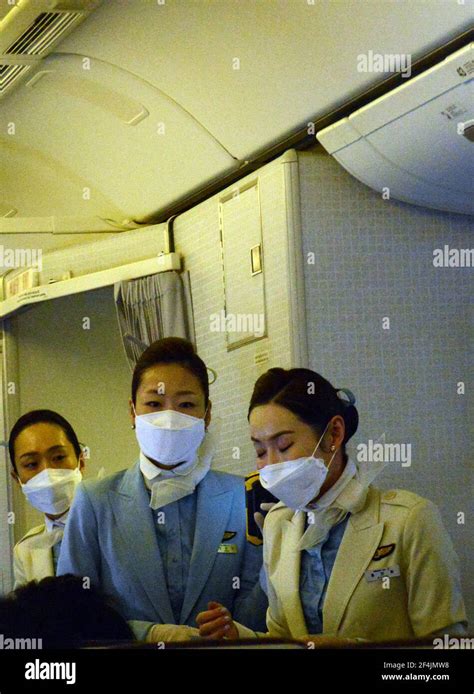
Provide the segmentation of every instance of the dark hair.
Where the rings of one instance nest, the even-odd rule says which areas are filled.
[[[271,368],[257,379],[255,384],[248,411],[248,418],[253,408],[257,406],[272,403],[279,404],[293,413],[302,421],[312,427],[316,434],[320,436],[325,429],[328,423],[334,416],[339,415],[344,419],[345,427],[343,447],[356,431],[358,426],[358,412],[354,405],[355,399],[349,391],[334,388],[330,382],[314,371],[303,368],[295,368],[287,370],[280,368]],[[337,393],[350,394],[352,402],[344,400]]]
[[[69,574],[59,577],[47,577],[40,581],[31,581],[0,600],[0,633],[9,638],[30,638],[41,639],[44,648],[67,648],[80,647],[96,641],[110,641],[115,642],[121,640],[133,641],[133,635],[127,623],[117,610],[111,599],[105,596],[95,587],[85,588],[81,577]]]
[[[61,415],[53,411],[46,409],[33,410],[21,416],[14,425],[11,431],[8,443],[10,458],[14,469],[17,471],[14,454],[14,447],[16,439],[23,430],[32,425],[39,423],[53,424],[61,428],[72,445],[78,458],[82,450],[76,434],[70,423]]]
[[[177,337],[168,337],[154,342],[142,353],[135,366],[132,379],[131,393],[133,402],[135,405],[137,391],[140,385],[143,373],[149,368],[161,363],[170,364],[177,364],[187,369],[199,379],[205,398],[205,403],[207,407],[209,396],[209,381],[207,368],[203,361],[197,354],[192,343],[185,339]]]

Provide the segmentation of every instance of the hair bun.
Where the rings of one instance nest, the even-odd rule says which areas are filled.
[[[359,417],[358,412],[355,406],[356,398],[352,391],[346,388],[336,389],[336,394],[341,403],[343,404],[344,408],[342,415],[345,423],[346,430],[344,440],[345,444],[352,437],[357,430],[359,421]]]
[[[345,408],[343,415],[344,420],[346,428],[346,433],[344,439],[344,444],[354,435],[357,430],[359,422],[359,417],[358,412],[355,406],[351,404]]]
[[[337,397],[341,400],[343,404],[348,405],[355,405],[356,401],[355,396],[352,391],[346,388],[340,388],[336,389],[336,393]]]

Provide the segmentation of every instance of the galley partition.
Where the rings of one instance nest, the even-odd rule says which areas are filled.
[[[123,352],[114,302],[113,289],[116,283],[161,273],[178,273],[182,270],[180,254],[166,252],[165,225],[157,225],[86,245],[58,250],[44,255],[33,286],[10,296],[3,295],[0,305],[0,316],[2,360],[1,437],[3,444],[0,450],[0,593],[12,587],[11,548],[27,529],[41,522],[41,516],[25,503],[18,485],[10,480],[10,464],[6,443],[11,426],[20,415],[32,409],[46,408],[58,411],[72,423],[90,456],[86,466],[86,476],[96,476],[100,470],[110,473],[133,463],[136,456],[136,443],[129,425],[127,405],[130,381],[130,373]]]

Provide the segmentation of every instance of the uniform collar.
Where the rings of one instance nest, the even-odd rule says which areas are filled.
[[[357,469],[353,459],[348,458],[343,471],[337,481],[315,502],[309,504],[306,510],[311,511],[318,511],[328,507],[332,504],[349,482],[356,474]]]
[[[64,530],[69,513],[69,508],[63,515],[56,519],[51,519],[45,515],[45,524],[47,532],[51,532],[57,528]]]

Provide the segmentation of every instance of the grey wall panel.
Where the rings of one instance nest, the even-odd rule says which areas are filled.
[[[473,583],[474,579],[474,554],[472,524],[473,474],[472,451],[472,327],[472,267],[433,267],[433,251],[447,244],[451,248],[472,248],[473,220],[467,216],[442,213],[382,198],[349,175],[331,157],[318,150],[299,155],[304,258],[315,252],[315,264],[305,263],[306,307],[310,366],[340,387],[347,386],[356,393],[361,422],[350,449],[354,455],[358,443],[376,440],[384,434],[386,442],[411,444],[411,467],[391,462],[379,480],[379,486],[406,488],[431,499],[438,505],[462,563],[465,598],[469,606],[471,625],[474,621]],[[457,382],[465,382],[465,395],[457,393]],[[383,317],[390,318],[390,330],[382,329]],[[458,523],[459,513],[465,513],[465,524]]]

